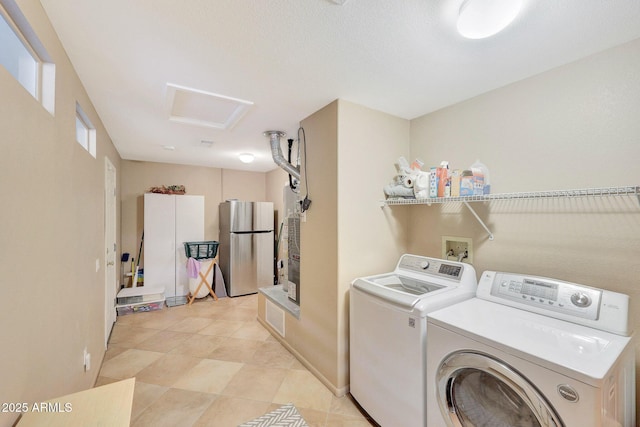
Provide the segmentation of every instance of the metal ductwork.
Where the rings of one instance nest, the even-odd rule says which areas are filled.
[[[268,136],[270,138],[270,142],[272,157],[275,163],[293,177],[298,180],[300,180],[300,172],[299,168],[295,167],[284,158],[282,151],[280,142],[280,138],[286,136],[286,133],[281,131],[276,131],[270,130],[263,133],[264,136]]]

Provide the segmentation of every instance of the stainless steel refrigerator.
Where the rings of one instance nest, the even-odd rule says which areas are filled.
[[[231,297],[256,293],[260,287],[273,286],[274,282],[274,213],[273,202],[249,202],[232,200],[224,202],[219,205],[219,264],[225,283],[227,295]]]

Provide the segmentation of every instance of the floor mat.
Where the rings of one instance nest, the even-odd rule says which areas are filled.
[[[308,425],[301,416],[293,404],[289,403],[275,410],[255,419],[242,424],[238,427],[308,427]]]

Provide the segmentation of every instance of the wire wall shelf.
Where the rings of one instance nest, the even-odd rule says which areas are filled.
[[[477,214],[470,204],[474,202],[484,202],[525,199],[555,199],[566,198],[599,197],[636,196],[640,204],[640,186],[623,186],[619,187],[609,187],[545,191],[502,193],[472,196],[444,197],[418,199],[404,198],[390,198],[381,201],[381,207],[399,205],[426,205],[452,203],[456,202],[463,203],[470,211],[488,234],[489,240],[494,240],[493,234]]]
[[[621,187],[611,187],[545,191],[504,193],[471,196],[449,197],[426,198],[422,199],[398,198],[391,198],[381,201],[381,205],[423,205],[440,204],[454,202],[482,202],[498,200],[529,199],[554,198],[591,197],[616,196],[627,196],[634,195],[640,197],[640,186],[625,186]]]

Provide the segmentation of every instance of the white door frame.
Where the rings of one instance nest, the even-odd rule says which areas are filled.
[[[105,155],[105,202],[104,206],[105,252],[104,266],[105,270],[105,350],[107,347],[108,341],[113,325],[116,320],[116,311],[115,304],[117,283],[116,266],[117,243],[116,188],[116,169],[109,159]]]

